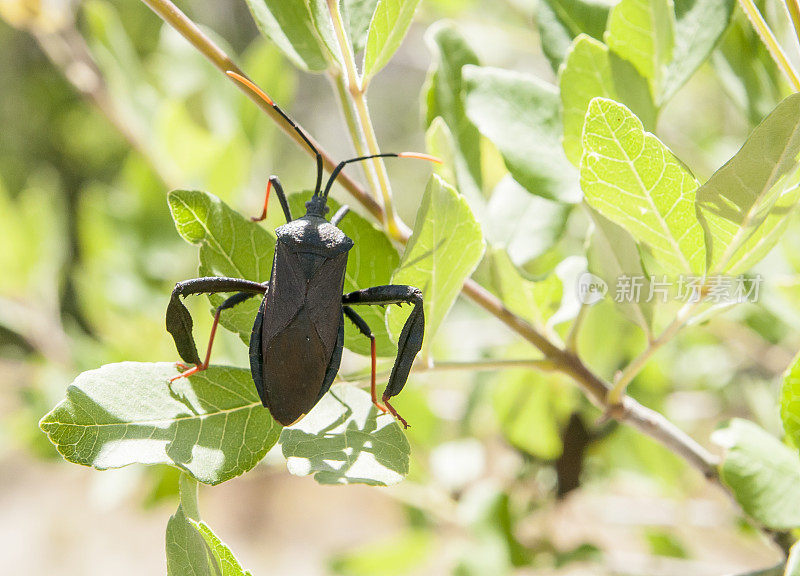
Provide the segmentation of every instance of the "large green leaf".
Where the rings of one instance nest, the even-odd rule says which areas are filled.
[[[391,415],[379,414],[368,393],[347,384],[334,386],[298,424],[283,430],[279,440],[291,474],[302,476],[313,474],[316,481],[325,484],[350,484],[391,485],[399,482],[408,474],[410,447],[399,425]]]
[[[424,297],[425,325],[425,339],[429,343],[455,301],[464,283],[479,263],[484,251],[484,242],[481,229],[467,203],[456,191],[434,174],[429,181],[417,215],[411,240],[407,245],[400,264],[392,279],[393,284],[406,284],[420,288]],[[393,307],[388,311],[389,329],[395,337],[399,335],[409,311]]]
[[[513,445],[538,458],[549,460],[557,458],[562,452],[561,430],[568,420],[579,399],[576,389],[564,376],[527,370],[511,370],[498,375],[493,387],[493,406],[504,433]]]
[[[589,271],[599,277],[613,290],[620,278],[626,277],[642,279],[640,298],[614,298],[615,303],[627,318],[639,325],[647,335],[651,335],[653,312],[653,302],[649,300],[650,280],[644,269],[637,246],[630,234],[595,211],[590,209],[594,226],[587,255]]]
[[[344,288],[345,293],[369,287],[389,284],[393,273],[399,264],[400,259],[398,253],[384,231],[377,227],[360,215],[351,211],[341,222],[339,226],[342,231],[355,242],[348,258]],[[376,350],[378,355],[394,357],[397,349],[390,337],[386,327],[386,310],[380,306],[357,306],[357,313],[367,322],[376,338]],[[345,346],[354,352],[365,355],[370,355],[370,343],[349,320],[345,320]],[[305,211],[304,203],[309,197],[308,192],[290,195],[289,201],[293,214],[299,214]],[[328,202],[331,213],[335,213],[341,205],[335,200],[329,197]]]
[[[669,100],[710,55],[729,25],[735,4],[735,0],[675,0],[674,6],[676,19],[674,29],[674,46],[672,52],[672,59],[668,64],[656,99],[659,105]]]
[[[676,273],[702,273],[705,268],[705,253],[702,227],[695,214],[695,191],[698,184],[690,173],[654,135],[644,131],[642,124],[636,116],[623,105],[603,98],[594,98],[590,104],[585,123],[581,167],[581,183],[587,203],[599,212],[628,231],[637,240],[647,245],[667,272]]]
[[[419,0],[381,0],[377,6],[369,27],[364,57],[363,76],[365,83],[387,64],[402,42],[411,24]]]
[[[490,255],[491,272],[494,291],[502,301],[505,307],[515,314],[538,326],[544,326],[547,322],[559,309],[564,289],[561,279],[553,272],[545,278],[535,281],[527,277],[513,264],[505,250],[493,250]]]
[[[734,418],[725,429],[716,430],[711,440],[727,449],[720,468],[721,481],[729,488],[744,511],[766,527],[778,530],[790,530],[800,526],[800,464],[797,453],[752,422]]]
[[[257,396],[249,370],[213,366],[205,371],[169,384],[168,379],[178,374],[174,363],[142,363],[126,362],[108,365],[81,374],[68,388],[66,398],[41,420],[39,425],[67,461],[100,469],[115,468],[135,463],[149,464],[162,463],[176,466],[201,482],[217,484],[239,475],[254,467],[277,441],[281,426],[274,421]]]
[[[586,34],[598,40],[602,40],[611,4],[602,0],[544,0],[539,2],[536,17],[536,22],[539,30],[543,51],[549,60],[553,69],[557,70],[560,64],[564,59],[573,39],[582,34]]]
[[[467,118],[463,98],[463,87],[462,70],[465,65],[479,65],[477,57],[453,23],[439,22],[430,27],[426,35],[426,40],[433,55],[433,65],[423,91],[426,108],[426,125],[430,126],[436,117],[442,117],[453,136],[455,152],[454,162],[458,190],[472,202],[478,203],[482,197],[482,188],[480,134],[477,129]]]
[[[775,231],[783,218],[794,205],[795,190],[800,178],[800,94],[795,94],[785,99],[752,133],[737,154],[715,173],[696,193],[700,217],[706,232],[706,241],[708,248],[708,268],[713,273],[744,270],[744,265],[754,263],[752,243]],[[776,217],[772,212],[779,202],[781,210]],[[769,226],[761,227],[770,216],[774,216]],[[773,233],[767,248],[771,247],[776,239]]]
[[[166,532],[167,576],[197,576],[201,575],[218,576],[247,576],[251,575],[243,569],[231,551],[199,517],[197,498],[197,483],[182,474],[180,481],[180,503],[178,509],[168,522]]]
[[[559,74],[559,91],[563,112],[563,146],[567,157],[574,165],[579,166],[582,150],[582,133],[585,116],[592,98],[605,97],[625,104],[641,119],[645,127],[655,126],[656,111],[651,98],[646,80],[629,64],[611,52],[605,44],[587,36],[581,34],[575,40],[566,56],[566,61]]]
[[[328,62],[323,51],[306,1],[266,0],[246,0],[255,21],[262,33],[273,41],[295,65],[305,70],[312,71],[322,71],[328,68]]]
[[[521,266],[551,249],[564,233],[571,206],[532,195],[523,188],[510,176],[506,176],[498,184],[493,191],[483,216],[482,225],[487,242],[494,246],[504,248],[514,265]]]
[[[200,261],[199,276],[226,276],[262,282],[270,280],[275,241],[274,233],[244,218],[216,197],[205,192],[176,190],[169,193],[168,198],[170,209],[178,231],[183,238],[189,242],[200,246],[199,257]],[[238,333],[244,342],[248,342],[260,302],[258,298],[253,298],[225,312],[221,318],[221,324],[231,330]],[[214,307],[219,306],[225,297],[221,295],[210,295],[209,299]]]
[[[463,73],[467,116],[499,149],[510,172],[519,183],[532,193],[543,197],[575,203],[580,200],[580,191],[576,172],[567,160],[561,147],[562,127],[559,95],[557,88],[534,77],[494,68],[470,66],[464,66]]]
[[[612,50],[624,59],[632,63],[642,76],[649,80],[652,94],[659,94],[667,64],[672,60],[674,25],[675,18],[672,0],[622,0],[614,8],[609,17],[605,41]]]

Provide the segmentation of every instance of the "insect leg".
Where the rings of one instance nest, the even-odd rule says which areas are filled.
[[[281,184],[277,176],[273,175],[269,178],[266,190],[263,210],[260,216],[250,218],[254,222],[259,222],[264,220],[267,215],[268,204],[271,188],[274,187],[286,219],[287,223],[292,221],[292,215],[284,192]]]
[[[371,396],[373,404],[384,413],[389,410],[379,403],[377,398],[376,381],[376,347],[375,338],[370,328],[360,315],[358,315],[350,306],[343,306],[343,312],[353,323],[363,335],[369,338],[371,342]],[[405,421],[401,419],[406,426]]]
[[[238,292],[225,300],[217,309],[211,331],[205,359],[202,363],[198,363],[193,367],[170,379],[170,383],[180,378],[188,376],[204,370],[208,368],[210,360],[211,352],[215,335],[222,311],[226,309],[231,308],[244,301],[258,294],[254,292]]]
[[[191,316],[180,298],[193,294],[225,292],[247,292],[255,294],[265,294],[268,285],[242,279],[222,277],[204,277],[185,281],[177,283],[172,293],[166,312],[166,328],[173,338],[180,357],[188,364],[201,364],[192,333],[193,322]]]
[[[344,295],[342,301],[343,305],[367,304],[372,305],[380,305],[409,303],[414,306],[401,332],[398,342],[398,353],[385,391],[382,397],[383,402],[390,412],[403,422],[388,399],[399,394],[406,382],[414,359],[421,347],[424,334],[424,317],[422,293],[419,289],[410,286],[400,285],[388,285],[364,289]]]
[[[330,221],[334,226],[338,226],[339,222],[349,213],[350,209],[348,205],[344,205],[339,208]]]

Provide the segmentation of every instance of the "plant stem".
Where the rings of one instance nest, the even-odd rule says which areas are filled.
[[[611,385],[596,375],[573,353],[554,344],[526,321],[510,312],[498,298],[471,279],[466,279],[461,293],[483,308],[541,351],[547,359],[560,371],[572,377],[586,392],[590,399],[603,409],[609,408],[606,402]],[[693,466],[709,479],[720,483],[717,471],[718,459],[660,414],[643,406],[630,397],[623,397],[623,402],[609,410],[609,415],[622,422],[627,423],[660,442]],[[239,70],[228,57],[168,0],[142,0],[188,39],[197,49],[222,70]],[[382,208],[360,185],[342,173],[338,181],[380,222],[388,221]],[[270,106],[261,106],[291,137],[297,139],[293,131],[287,130],[282,119],[276,117]],[[404,244],[410,235],[406,226],[398,229],[397,241]],[[329,155],[319,148],[329,172],[333,166]]]
[[[800,2],[797,0],[785,0],[785,4],[790,16],[792,22],[796,40],[800,43]]]
[[[344,62],[347,79],[347,88],[351,96],[352,100],[369,155],[376,155],[381,153],[368,108],[365,91],[358,76],[355,63],[355,57],[348,39],[342,18],[338,0],[327,0],[328,6],[340,51]],[[374,157],[371,161],[376,179],[370,178],[373,189],[379,191],[383,202],[383,224],[390,237],[399,241],[408,228],[399,221],[394,210],[391,187],[383,159]]]
[[[777,65],[783,72],[795,91],[800,91],[800,79],[777,41],[777,40],[755,4],[753,0],[738,0],[741,6],[751,23]]]
[[[525,368],[548,372],[558,370],[558,366],[549,360],[543,359],[489,359],[485,360],[463,361],[441,361],[430,364],[423,362],[416,362],[412,365],[411,372],[418,373],[450,371],[490,371],[520,368]],[[341,377],[342,380],[353,383],[369,382],[370,370],[361,370]],[[375,374],[378,379],[388,377],[390,372],[386,371]]]

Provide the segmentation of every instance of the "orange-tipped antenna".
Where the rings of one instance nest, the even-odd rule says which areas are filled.
[[[249,88],[268,104],[271,106],[275,106],[274,102],[267,94],[251,81],[245,77],[233,71],[226,71],[226,74],[232,78],[243,84]]]
[[[279,107],[274,102],[267,94],[251,81],[237,72],[228,70],[226,74],[230,77],[248,88],[269,105],[288,123],[303,140],[314,154],[316,159],[317,169],[317,177],[315,189],[315,195],[317,195],[321,189],[323,168],[322,156],[302,129]]]
[[[425,160],[442,164],[442,160],[436,157],[427,154],[411,152],[404,152],[400,153],[385,153],[353,158],[339,163],[332,172],[327,182],[322,198],[326,200],[333,183],[346,164],[376,158],[396,157],[403,158],[408,158]]]
[[[429,161],[436,163],[441,164],[443,163],[442,159],[434,156],[422,153],[412,152],[402,152],[397,154],[397,157],[404,158],[408,158],[424,160]]]

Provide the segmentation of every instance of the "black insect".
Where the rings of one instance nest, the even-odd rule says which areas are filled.
[[[277,238],[270,281],[263,284],[243,279],[220,277],[197,278],[176,284],[167,309],[166,324],[182,359],[195,367],[181,366],[185,371],[170,381],[190,375],[208,368],[213,340],[222,311],[257,295],[264,295],[253,328],[249,348],[251,373],[262,403],[282,425],[291,425],[308,413],[329,389],[339,369],[342,354],[345,316],[371,341],[371,391],[373,403],[383,412],[390,412],[407,428],[407,423],[392,406],[389,399],[399,393],[405,385],[412,363],[422,344],[424,329],[423,299],[420,290],[411,286],[391,285],[368,288],[342,295],[348,254],[354,243],[337,226],[349,209],[343,205],[328,222],[326,201],[333,182],[346,164],[378,157],[403,157],[439,161],[431,156],[413,153],[388,153],[355,158],[338,163],[322,191],[323,164],[321,155],[304,132],[262,91],[247,79],[233,72],[227,74],[245,85],[275,109],[302,138],[316,156],[317,178],[314,194],[307,203],[305,216],[293,220],[282,186],[276,176],[269,177],[263,212],[254,222],[265,218],[271,188],[275,189],[287,222],[275,230]],[[413,309],[400,334],[397,355],[381,404],[377,399],[375,338],[366,322],[353,310],[352,305],[384,305],[412,303]],[[217,308],[205,359],[201,362],[192,334],[192,318],[180,298],[191,294],[235,292]]]

